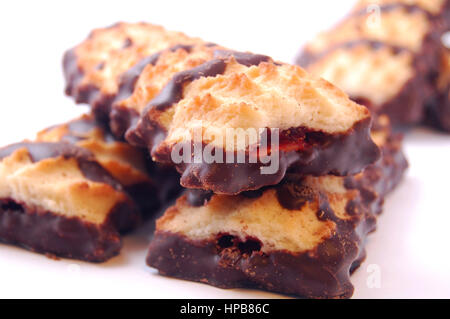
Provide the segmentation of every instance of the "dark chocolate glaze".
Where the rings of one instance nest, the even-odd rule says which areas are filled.
[[[180,184],[184,187],[211,191],[217,194],[221,194],[234,195],[242,192],[253,191],[265,186],[278,184],[284,176],[288,167],[292,164],[296,157],[294,153],[280,154],[279,161],[279,169],[273,174],[261,175],[261,168],[270,165],[259,162],[257,163],[249,163],[249,156],[245,154],[246,158],[245,163],[195,163],[177,164],[176,167],[181,174]]]
[[[65,93],[68,95],[73,96],[75,92],[74,91],[81,81],[84,75],[80,68],[78,67],[76,53],[74,48],[70,50],[66,51],[63,57],[63,67],[66,85],[65,89]]]
[[[38,142],[39,143],[31,142],[22,142],[20,143],[12,144],[6,147],[0,148],[0,160],[2,160],[10,155],[19,149],[26,148],[29,154],[32,161],[37,162],[50,158],[55,158],[61,156],[68,158],[72,157],[75,158],[91,158],[92,154],[88,150],[74,146],[68,143],[64,143]]]
[[[109,115],[111,104],[115,96],[100,94],[99,88],[93,85],[85,84],[81,84],[84,76],[84,72],[78,65],[78,61],[76,52],[76,48],[68,50],[64,55],[63,60],[63,68],[66,85],[65,91],[66,95],[71,96],[75,98],[76,103],[86,103],[91,105],[94,114],[99,121],[103,123],[108,123]],[[105,65],[101,63],[100,65],[102,69]]]
[[[295,183],[287,181],[287,182],[282,183],[276,187],[278,202],[284,207],[291,210],[301,210],[306,203],[311,202],[315,200],[315,195],[314,190],[307,186],[300,183]]]
[[[444,91],[437,94],[427,102],[426,109],[426,120],[427,124],[437,129],[441,130],[445,132],[450,132],[450,95],[448,92],[450,92],[450,85],[445,93]]]
[[[101,123],[108,124],[109,120],[109,115],[111,111],[111,106],[116,97],[115,94],[102,94],[97,86],[90,84],[81,84],[84,76],[84,72],[78,65],[78,61],[75,48],[73,48],[65,53],[63,60],[63,67],[66,85],[65,91],[66,95],[71,96],[75,98],[76,103],[91,105],[92,111],[96,118]],[[104,67],[104,61],[98,66],[102,68]]]
[[[76,159],[79,167],[84,176],[91,181],[103,183],[107,184],[119,191],[123,190],[122,185],[113,178],[101,165],[96,162],[92,153],[87,150],[66,142],[58,142],[54,143],[48,142],[22,142],[0,148],[0,160],[2,160],[10,155],[19,149],[25,148],[33,162],[38,162],[47,159],[60,157]]]
[[[126,38],[122,46],[122,49],[126,49],[132,46],[133,45],[133,41],[132,39],[128,37],[129,38]]]
[[[156,65],[162,53],[166,50],[162,50],[151,55],[143,59],[122,75],[120,79],[118,93],[113,103],[109,118],[110,116],[110,124],[111,130],[117,138],[123,139],[126,131],[138,121],[140,115],[136,110],[120,105],[119,102],[129,97],[133,94],[138,79],[141,74],[147,65]],[[178,44],[168,49],[167,50],[174,52],[178,50],[184,50],[189,53],[193,49],[193,45]]]
[[[359,190],[364,204],[368,207],[373,215],[378,215],[381,213],[384,199],[400,182],[408,166],[408,163],[402,150],[402,143],[403,137],[399,134],[391,134],[381,148],[382,156],[380,160],[369,166],[360,175],[345,177],[344,184],[347,189],[355,189]]]
[[[192,69],[177,73],[153,100],[149,104],[148,108],[153,108],[157,110],[162,111],[170,107],[181,100],[183,95],[183,89],[186,84],[202,77],[211,77],[224,73],[226,66],[226,62],[221,59],[214,59]]]
[[[189,189],[185,191],[185,194],[188,204],[194,207],[199,207],[207,204],[213,195],[213,193],[209,191],[199,190],[201,189]]]
[[[146,107],[142,113],[139,120],[126,131],[125,138],[130,144],[141,147],[153,147],[148,145],[156,145],[163,140],[165,136],[165,132],[159,129],[159,125],[155,123],[151,123],[147,115],[153,110],[163,111],[182,99],[183,89],[184,85],[197,79],[204,76],[213,76],[221,74],[225,71],[226,65],[225,61],[220,59],[216,59],[207,62],[195,68],[177,73],[161,91]]]
[[[121,238],[113,226],[108,223],[101,225],[97,225],[83,221],[80,217],[67,217],[50,212],[33,208],[21,203],[16,202],[11,199],[0,199],[0,242],[18,245],[35,252],[43,253],[60,257],[78,259],[93,262],[103,262],[117,255],[121,248]]]
[[[146,151],[142,150],[142,155],[146,160],[146,173],[149,179],[135,184],[123,186],[124,191],[130,196],[139,207],[143,218],[152,216],[157,210],[169,201],[170,201],[180,192],[178,183],[179,177],[175,170],[151,162],[146,153]],[[83,140],[91,138],[90,134],[93,130],[98,129],[102,130],[102,137],[104,142],[111,143],[124,143],[117,141],[105,126],[97,122],[93,116],[85,116],[81,118],[70,122],[67,125],[69,133],[63,137],[63,141],[71,142],[75,144]],[[85,173],[91,170],[88,167]]]
[[[331,135],[319,132],[310,132],[304,129],[306,148],[298,151],[284,152],[282,143],[278,154],[279,168],[274,174],[261,174],[261,167],[270,165],[259,162],[250,164],[249,154],[244,154],[245,163],[226,163],[226,152],[223,151],[223,163],[195,163],[193,157],[190,163],[175,164],[177,169],[182,175],[181,182],[182,187],[209,190],[215,193],[231,195],[246,191],[256,190],[262,187],[279,184],[287,172],[305,176],[310,175],[320,176],[330,174],[341,176],[349,175],[358,173],[379,158],[379,150],[371,139],[369,131],[370,119],[366,119],[358,123],[348,132],[341,134]],[[157,154],[153,154],[158,161],[170,161],[171,150],[165,150]]]
[[[77,142],[91,138],[90,133],[97,129],[101,130],[102,136],[102,141],[108,143],[112,143],[117,142],[115,138],[110,132],[104,123],[100,123],[96,121],[94,116],[84,116],[80,118],[67,123],[68,132],[64,137],[63,135],[62,141],[66,141],[70,143],[76,144]]]
[[[407,13],[422,12],[427,15],[431,17],[431,14],[423,8],[418,5],[402,3],[398,2],[400,3],[391,3],[380,5],[378,5],[380,12],[386,12],[393,11],[399,9],[401,9],[407,12]],[[371,12],[367,12],[367,7],[365,7],[350,14],[350,17],[354,16],[358,16],[371,14]]]
[[[385,48],[389,48],[393,53],[398,54],[407,51],[411,51],[408,49],[403,47],[392,45],[388,43],[367,39],[359,39],[353,40],[347,42],[339,43],[319,52],[312,52],[307,50],[303,51],[296,61],[296,64],[306,68],[307,67],[319,61],[330,54],[338,50],[343,49],[348,50],[360,46],[367,46],[374,50],[377,50]]]
[[[110,119],[109,123],[111,130],[116,138],[120,140],[124,140],[125,134],[128,129],[136,124],[140,118],[140,114],[136,110],[132,108],[119,105],[114,105],[110,113]]]
[[[442,61],[437,73],[432,81],[433,85],[433,93],[426,103],[425,123],[434,128],[446,132],[450,132],[450,74],[445,74],[450,71],[445,69],[444,61]],[[450,48],[446,48],[444,44],[440,47],[439,54],[442,59],[446,59],[446,57],[450,55]],[[446,28],[450,31],[450,1],[448,1]]]
[[[119,88],[117,96],[114,101],[119,101],[128,98],[133,92],[137,81],[140,75],[147,65],[155,65],[157,62],[162,52],[160,51],[149,56],[141,60],[122,75],[121,76],[119,82]]]
[[[240,64],[247,66],[247,67],[256,66],[263,62],[269,62],[273,60],[269,57],[269,56],[245,52],[241,52],[228,50],[215,50],[214,54],[214,58],[226,59],[232,56]]]
[[[222,288],[260,288],[269,291],[309,298],[350,298],[353,292],[353,287],[349,281],[350,271],[354,271],[363,258],[363,242],[365,237],[374,227],[375,221],[357,201],[352,205],[359,207],[359,212],[347,220],[341,220],[336,216],[327,203],[326,196],[315,195],[315,201],[319,201],[318,215],[323,220],[332,220],[336,222],[336,230],[334,235],[324,241],[311,251],[297,253],[281,250],[266,252],[261,251],[262,244],[257,238],[248,238],[244,241],[228,234],[219,234],[209,240],[199,241],[190,239],[181,235],[157,230],[155,235],[150,245],[147,261],[148,265],[158,269],[161,274],[174,277],[201,282]]]

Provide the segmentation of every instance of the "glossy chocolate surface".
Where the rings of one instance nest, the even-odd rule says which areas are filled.
[[[341,176],[356,174],[379,158],[379,150],[372,141],[369,134],[370,118],[356,124],[354,128],[346,133],[333,135],[317,132],[306,132],[303,142],[305,149],[298,151],[283,151],[283,139],[280,140],[280,152],[276,155],[280,165],[274,174],[261,174],[261,168],[271,165],[259,162],[251,164],[249,154],[243,154],[244,163],[226,163],[227,153],[223,151],[223,163],[195,163],[193,157],[190,163],[175,164],[177,169],[182,175],[180,182],[183,187],[201,189],[223,194],[237,194],[241,192],[256,190],[265,186],[278,184],[288,172],[304,176],[309,175],[319,176],[329,174]],[[163,161],[168,159],[171,151],[167,150],[164,156],[157,159]],[[236,153],[233,158],[239,158]]]
[[[368,233],[374,229],[375,219],[364,212],[364,208],[359,203],[355,202],[347,206],[349,211],[355,207],[359,209],[358,213],[354,213],[352,218],[344,221],[336,217],[324,197],[316,195],[314,199],[320,202],[318,217],[322,220],[331,220],[337,223],[337,230],[333,236],[325,240],[311,252],[293,253],[286,251],[274,251],[266,253],[261,251],[261,242],[255,238],[248,238],[244,241],[227,234],[218,235],[214,240],[194,241],[180,235],[162,231],[157,231],[151,243],[147,260],[147,264],[158,269],[161,274],[205,283],[222,288],[236,288],[240,287],[259,288],[269,291],[309,298],[349,298],[353,292],[353,287],[349,281],[350,271],[353,271],[364,256],[363,240]],[[297,205],[297,200],[287,205],[293,207]]]
[[[11,199],[0,199],[0,242],[18,245],[30,250],[59,257],[70,258],[94,262],[103,262],[115,256],[119,253],[122,243],[119,235],[112,225],[107,223],[103,225],[96,225],[88,223],[77,217],[67,217],[44,211],[30,207],[22,203],[18,203]]]

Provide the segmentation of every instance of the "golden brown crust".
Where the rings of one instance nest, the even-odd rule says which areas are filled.
[[[203,42],[199,39],[191,38],[179,32],[166,31],[163,27],[145,23],[118,23],[109,27],[94,30],[85,41],[74,48],[66,52],[64,59],[64,69],[66,80],[66,93],[76,99],[80,103],[88,103],[92,105],[97,115],[106,119],[109,112],[105,110],[110,106],[111,99],[117,94],[120,75],[142,59],[154,53],[176,44],[190,44]]]

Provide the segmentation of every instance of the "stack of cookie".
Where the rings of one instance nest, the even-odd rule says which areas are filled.
[[[439,129],[450,131],[450,119],[448,75],[448,60],[449,50],[444,45],[442,39],[444,33],[450,31],[450,0],[381,0],[373,1],[361,0],[347,17],[330,31],[324,32],[318,36],[305,47],[297,60],[297,64],[304,67],[313,74],[325,78],[349,94],[352,99],[369,107],[376,114],[387,114],[395,125],[411,125],[427,122]]]
[[[102,261],[116,253],[119,247],[107,252],[105,241],[120,242],[119,232],[133,228],[143,211],[153,210],[153,198],[167,198],[168,190],[176,189],[167,167],[178,170],[179,183],[185,191],[157,222],[156,232],[150,246],[147,262],[165,275],[203,282],[220,287],[257,287],[271,291],[313,298],[343,298],[352,296],[353,288],[348,278],[365,257],[364,245],[367,234],[373,230],[385,196],[397,185],[407,165],[401,150],[401,138],[391,132],[388,118],[382,115],[373,121],[367,108],[350,100],[347,95],[325,80],[312,77],[299,67],[275,61],[268,56],[230,50],[215,44],[143,23],[133,24],[120,23],[107,28],[93,31],[87,39],[64,56],[64,69],[67,82],[66,92],[80,102],[92,106],[92,115],[39,133],[37,141],[9,146],[0,150],[5,180],[14,181],[18,175],[18,183],[8,182],[0,215],[0,238],[41,251],[68,257]],[[87,243],[71,239],[80,236],[78,230],[59,226],[59,218],[87,226],[85,233],[95,236]],[[151,170],[142,169],[142,155],[149,152],[154,163]],[[143,181],[148,190],[129,191]],[[36,183],[36,179],[47,175],[46,183]],[[28,170],[40,175],[34,179],[28,177]],[[52,235],[38,237],[42,229]],[[45,220],[47,215],[58,220]],[[74,253],[74,244],[81,252]]]

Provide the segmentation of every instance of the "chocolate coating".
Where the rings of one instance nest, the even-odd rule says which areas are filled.
[[[226,67],[225,61],[221,59],[214,59],[203,64],[195,68],[177,73],[161,91],[149,104],[147,108],[153,108],[161,111],[182,100],[183,86],[201,77],[215,76],[224,72]]]
[[[85,222],[76,217],[67,217],[44,211],[30,207],[22,203],[18,203],[10,199],[0,199],[0,242],[15,244],[36,252],[48,254],[60,257],[78,259],[93,262],[103,262],[115,256],[119,253],[122,244],[120,236],[112,225],[108,223],[101,225],[96,225]]]
[[[288,172],[304,176],[309,175],[319,176],[329,174],[341,176],[356,174],[379,158],[379,150],[372,141],[369,134],[370,118],[359,122],[349,131],[343,134],[330,135],[325,133],[304,131],[305,135],[304,141],[306,148],[300,151],[283,151],[283,139],[280,139],[280,151],[278,155],[279,169],[273,174],[261,174],[261,167],[271,165],[259,162],[251,164],[249,154],[244,154],[246,163],[226,163],[227,153],[223,151],[223,163],[195,163],[193,159],[188,163],[175,164],[177,169],[182,175],[180,182],[183,187],[204,189],[223,194],[237,194],[241,192],[255,190],[266,186],[278,184]],[[167,150],[164,156],[157,159],[163,161],[169,159],[171,152]],[[236,153],[233,158],[238,158]]]
[[[34,162],[38,162],[50,158],[62,157],[67,158],[73,158],[77,160],[80,169],[84,176],[91,181],[103,183],[107,184],[117,190],[123,190],[122,185],[113,178],[101,165],[96,162],[92,153],[87,150],[65,142],[49,143],[51,142],[21,142],[0,148],[0,160],[1,160],[9,156],[16,151],[23,148],[27,149],[30,159]]]
[[[381,213],[385,197],[398,185],[402,178],[406,169],[408,168],[408,163],[404,154],[401,149],[403,137],[399,134],[391,134],[382,149],[382,157],[378,162],[367,167],[362,174],[355,176],[351,176],[345,177],[344,184],[347,189],[359,189],[364,203],[375,216]]]
[[[274,251],[267,253],[260,251],[261,244],[256,238],[248,238],[244,242],[235,237],[227,234],[220,235],[214,240],[194,241],[181,235],[162,231],[157,231],[151,243],[147,260],[147,264],[158,269],[161,274],[169,276],[201,282],[222,288],[254,287],[270,291],[310,298],[349,298],[353,292],[353,287],[349,280],[350,271],[354,271],[357,264],[363,257],[363,238],[375,227],[375,219],[367,214],[361,213],[345,221],[337,218],[327,204],[325,198],[320,198],[321,204],[317,214],[324,220],[332,220],[337,222],[337,230],[333,236],[322,243],[312,252],[296,253],[285,251]],[[360,203],[354,203],[358,208]]]
[[[272,60],[269,56],[263,55],[244,52],[241,52],[229,50],[215,50],[214,55],[215,58],[226,59],[232,56],[235,58],[238,63],[244,65],[248,67],[256,65],[258,65],[263,62],[269,62]]]
[[[311,52],[307,50],[304,51],[297,57],[296,64],[306,68],[311,65],[325,57],[331,53],[340,49],[351,49],[357,46],[361,45],[365,45],[369,46],[372,50],[378,50],[387,47],[391,49],[396,54],[400,53],[404,51],[410,51],[406,48],[405,48],[374,40],[364,39],[360,39],[337,44],[330,47],[323,51],[317,52]]]
[[[213,192],[196,189],[189,189],[185,192],[187,200],[190,205],[194,207],[200,207],[204,205],[209,201],[213,194]]]

